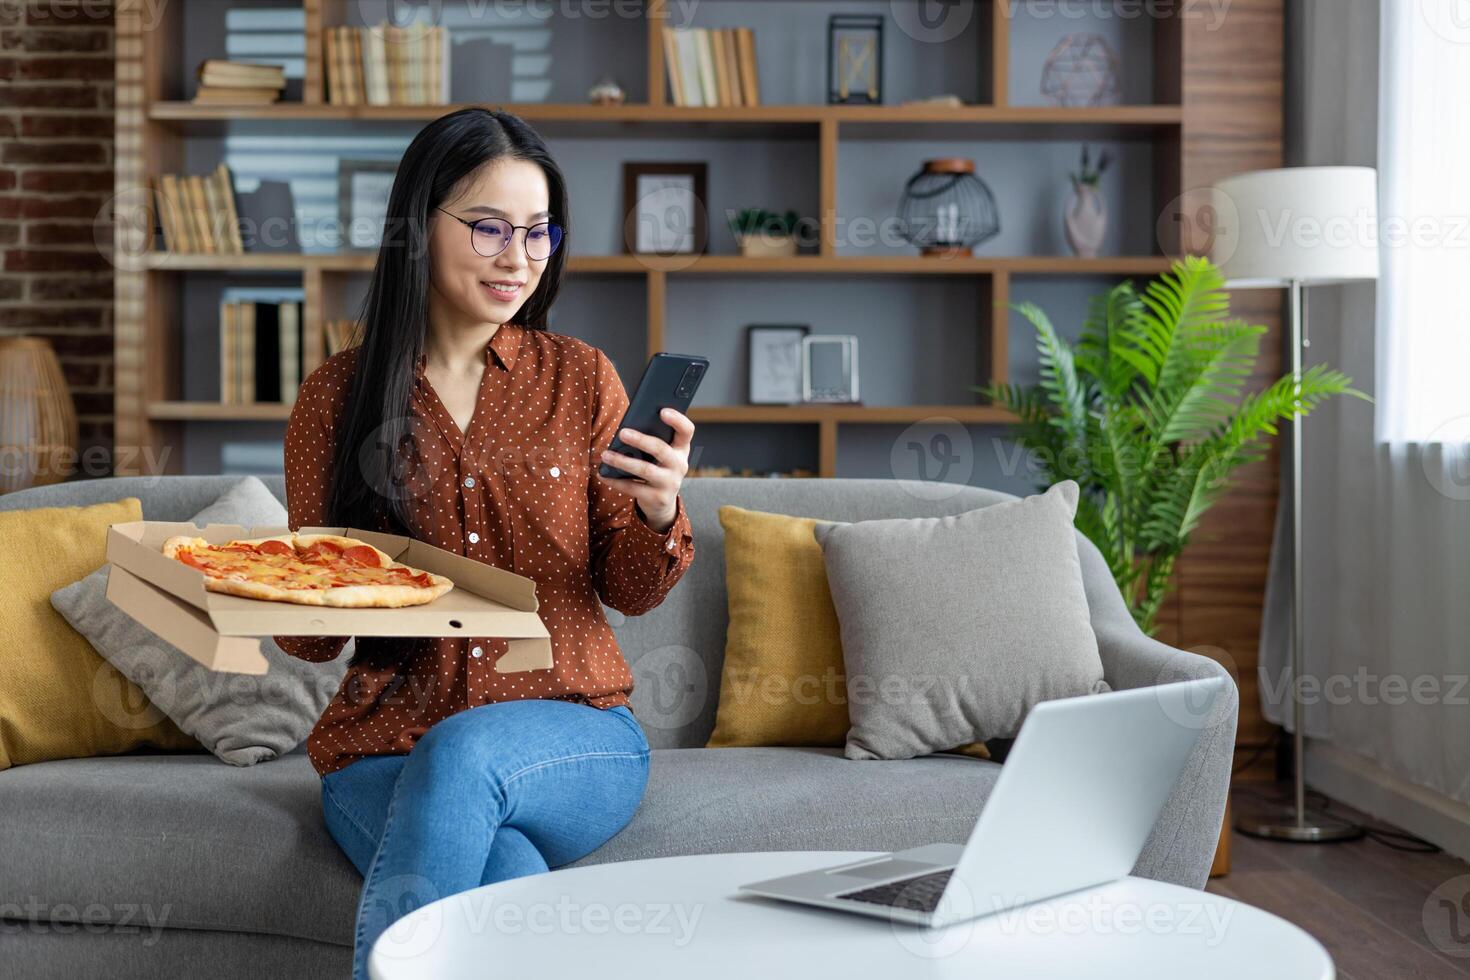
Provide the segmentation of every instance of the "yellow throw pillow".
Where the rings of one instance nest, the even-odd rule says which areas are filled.
[[[198,742],[178,729],[137,687],[100,656],[50,605],[50,593],[90,574],[104,564],[107,525],[142,519],[140,500],[129,499],[87,507],[48,508],[0,513],[0,541],[4,542],[5,557],[0,563],[0,637],[5,637],[0,657],[0,769],[47,760],[114,754],[147,744],[166,749],[200,749]]]
[[[816,519],[760,512],[727,505],[717,512],[724,532],[729,622],[716,723],[706,747],[793,746],[843,747],[849,726],[845,674],[839,624],[829,591],[822,549],[813,536]],[[951,750],[979,758],[989,758],[985,745],[977,742]]]

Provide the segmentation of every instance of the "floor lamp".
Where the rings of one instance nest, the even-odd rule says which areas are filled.
[[[1213,224],[1210,258],[1223,271],[1228,289],[1287,288],[1292,376],[1300,383],[1305,336],[1305,287],[1376,279],[1378,274],[1376,170],[1363,167],[1303,167],[1250,172],[1221,180],[1210,189]],[[1308,811],[1305,802],[1305,709],[1301,683],[1304,659],[1304,590],[1302,508],[1303,418],[1293,418],[1291,474],[1292,520],[1291,685],[1295,800],[1292,808],[1237,818],[1236,829],[1251,836],[1304,843],[1322,843],[1362,837],[1362,827]]]

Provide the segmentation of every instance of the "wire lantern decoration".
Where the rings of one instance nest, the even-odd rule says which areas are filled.
[[[999,213],[993,193],[983,180],[976,175],[974,161],[960,158],[944,158],[925,161],[921,170],[906,181],[897,212],[900,234],[925,255],[970,254],[974,247],[991,239],[1000,232]]]

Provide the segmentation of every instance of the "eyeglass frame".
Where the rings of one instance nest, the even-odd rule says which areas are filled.
[[[528,239],[523,235],[522,244],[528,261],[548,261],[556,252],[565,236],[565,230],[548,218],[530,226],[520,226],[512,224],[506,219],[491,215],[473,220],[463,218],[438,206],[434,207],[467,226],[471,230],[472,250],[482,257],[494,258],[503,253],[513,239],[516,230],[530,230],[543,224],[556,227],[561,232],[561,236],[545,258],[538,259],[530,257]],[[487,256],[473,248],[473,238],[476,225],[485,220],[496,220],[510,224],[511,234],[507,239],[506,245],[494,254]]]

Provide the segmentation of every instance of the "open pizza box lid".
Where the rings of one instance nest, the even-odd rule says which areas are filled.
[[[456,587],[429,604],[399,608],[334,608],[252,599],[206,591],[202,572],[162,554],[162,544],[170,537],[185,535],[217,543],[289,533],[282,527],[248,528],[214,523],[202,528],[187,522],[136,521],[109,526],[106,555],[110,564],[107,598],[141,624],[209,668],[222,672],[265,674],[268,662],[260,651],[259,636],[366,636],[506,638],[510,649],[493,664],[497,672],[507,673],[552,667],[550,635],[537,612],[538,604],[533,580],[407,537],[349,528],[300,528],[302,534],[322,533],[355,538],[371,544],[401,563],[451,578]]]

